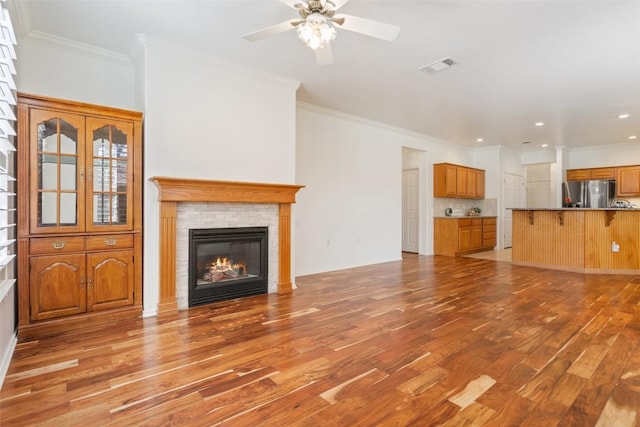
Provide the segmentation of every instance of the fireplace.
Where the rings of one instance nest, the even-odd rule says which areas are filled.
[[[268,293],[268,227],[243,227],[239,228],[223,228],[189,229],[189,306],[194,306],[247,296]]]

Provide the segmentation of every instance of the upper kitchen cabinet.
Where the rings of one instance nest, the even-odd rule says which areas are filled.
[[[616,182],[616,195],[619,197],[640,197],[640,165],[636,165],[634,166],[617,167]]]
[[[616,179],[616,168],[612,167],[606,167],[604,168],[576,169],[567,170],[567,181],[595,180]]]
[[[483,199],[485,195],[485,171],[478,169],[447,163],[434,164],[434,197],[461,198]]]

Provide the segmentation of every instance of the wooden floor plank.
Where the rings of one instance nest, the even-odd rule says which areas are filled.
[[[587,275],[515,266],[492,260],[403,254],[404,260],[296,278],[298,289],[287,295],[270,294],[216,303],[156,318],[125,319],[97,328],[57,333],[34,341],[18,343],[0,394],[0,426],[60,425],[175,426],[319,426],[426,425],[467,426],[640,425],[640,275]]]

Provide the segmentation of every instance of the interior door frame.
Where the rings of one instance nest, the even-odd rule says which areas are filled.
[[[402,170],[402,191],[402,207],[403,205],[402,214],[402,241],[401,248],[403,252],[420,253],[420,244],[421,226],[420,222],[421,218],[420,195],[421,191],[420,169],[416,167],[412,168],[407,168]],[[405,241],[404,237],[405,233],[405,216],[407,212],[405,208],[406,204],[405,197],[405,174],[410,172],[415,173],[416,179],[416,187],[414,196],[417,204],[416,208],[417,212],[416,221],[416,228],[414,237],[415,239],[415,252],[412,248],[410,249],[405,247]]]

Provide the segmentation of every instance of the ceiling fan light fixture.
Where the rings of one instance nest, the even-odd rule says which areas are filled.
[[[319,13],[311,13],[303,23],[298,26],[297,31],[299,38],[309,47],[314,50],[321,48],[326,44],[331,42],[336,36],[336,29],[325,16]]]

